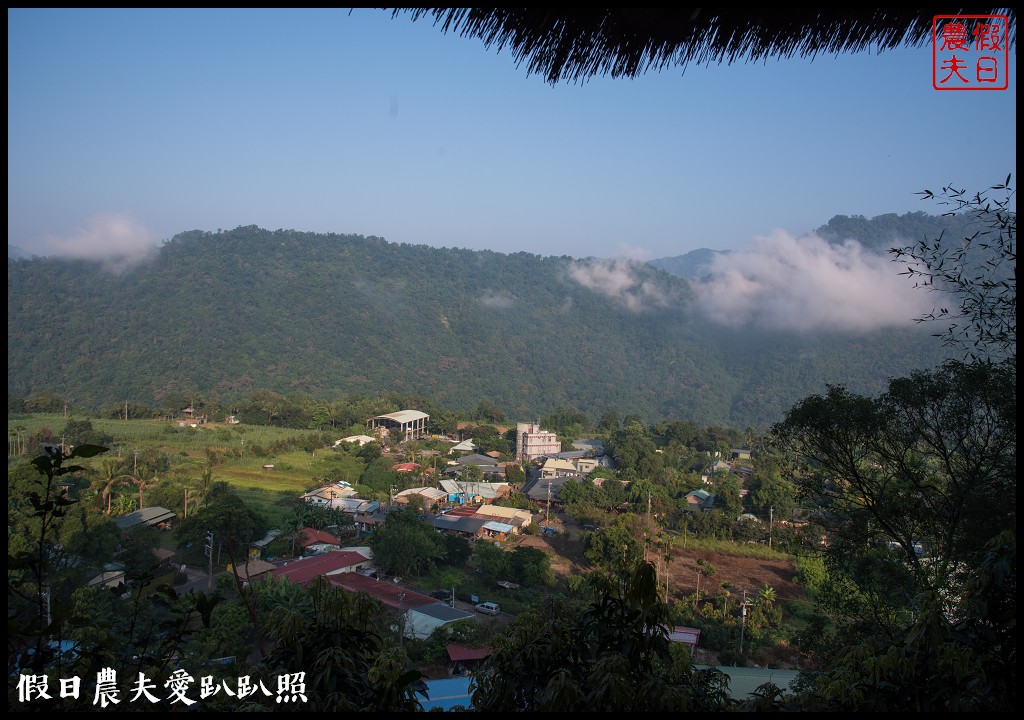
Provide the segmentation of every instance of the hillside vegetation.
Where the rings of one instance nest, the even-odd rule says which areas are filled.
[[[919,328],[863,334],[804,334],[728,329],[709,323],[696,312],[688,281],[644,264],[593,266],[594,261],[394,244],[375,237],[264,230],[250,225],[223,232],[186,232],[165,243],[153,261],[116,276],[94,263],[44,258],[10,260],[8,289],[9,397],[53,392],[84,408],[129,402],[172,406],[199,392],[230,404],[261,389],[328,399],[343,394],[375,395],[389,391],[426,396],[459,412],[487,399],[513,418],[535,418],[558,406],[573,407],[593,418],[610,411],[632,412],[649,419],[684,416],[702,424],[765,428],[797,400],[836,381],[862,393],[880,391],[887,378],[938,362],[937,343]]]

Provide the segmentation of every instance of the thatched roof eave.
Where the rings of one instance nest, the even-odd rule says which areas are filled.
[[[543,75],[552,85],[561,81],[582,82],[595,76],[636,77],[650,70],[662,70],[669,67],[757,61],[771,57],[792,58],[919,46],[931,38],[934,15],[1006,15],[1009,19],[1010,44],[1015,46],[1015,8],[867,8],[860,10],[818,10],[813,15],[804,10],[732,8],[683,8],[390,8],[394,17],[407,13],[415,20],[429,18],[444,31],[481,39],[487,48],[508,49],[518,66],[525,65],[529,73]]]

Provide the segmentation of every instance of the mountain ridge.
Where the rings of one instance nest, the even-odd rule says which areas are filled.
[[[97,263],[43,258],[9,260],[9,397],[53,390],[91,407],[126,401],[155,403],[201,391],[229,401],[260,389],[324,397],[395,392],[427,396],[454,410],[466,410],[487,399],[513,417],[538,417],[558,406],[573,407],[596,419],[604,412],[635,413],[649,419],[683,417],[707,424],[765,428],[801,398],[839,383],[861,392],[878,392],[889,377],[938,362],[937,342],[919,327],[870,333],[783,333],[719,327],[699,314],[690,283],[653,265],[395,244],[373,236],[309,233],[244,226],[229,231],[180,233],[163,245],[153,260],[114,276]]]

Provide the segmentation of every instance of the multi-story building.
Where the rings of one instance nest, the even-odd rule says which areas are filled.
[[[541,456],[560,453],[561,445],[554,432],[542,430],[539,423],[525,423],[521,422],[517,424],[516,445],[516,456],[519,461],[524,463]]]

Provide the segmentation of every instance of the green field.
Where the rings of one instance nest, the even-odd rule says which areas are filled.
[[[207,464],[207,450],[218,452],[219,461],[213,472],[213,479],[226,481],[236,488],[243,499],[264,514],[274,523],[291,511],[287,508],[302,494],[320,484],[314,479],[318,463],[312,453],[294,449],[274,453],[268,449],[275,444],[308,435],[310,431],[259,426],[207,424],[196,427],[182,426],[179,421],[157,420],[124,420],[88,418],[95,431],[111,439],[106,443],[111,452],[80,462],[85,467],[98,469],[104,459],[113,456],[128,458],[154,451],[166,454],[170,467],[168,477],[181,479],[199,476]],[[61,435],[69,419],[82,420],[87,418],[66,418],[60,414],[8,417],[9,461],[33,458],[40,450],[27,446],[29,438],[48,428],[53,442],[61,443]]]

